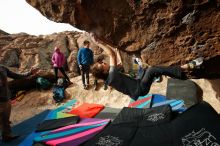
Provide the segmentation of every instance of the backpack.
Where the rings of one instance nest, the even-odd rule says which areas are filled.
[[[53,98],[58,104],[58,102],[62,102],[63,100],[64,98],[65,100],[65,88],[62,86],[55,85],[55,87],[54,85],[52,92],[53,90]]]
[[[50,88],[52,84],[46,79],[42,77],[38,77],[36,80],[37,87],[40,89],[42,89],[46,90]]]

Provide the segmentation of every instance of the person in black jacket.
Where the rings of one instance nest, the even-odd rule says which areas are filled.
[[[18,136],[13,135],[11,131],[10,120],[9,122],[11,111],[11,103],[10,99],[11,97],[11,93],[9,89],[7,80],[8,76],[10,78],[17,79],[27,77],[31,75],[34,75],[37,71],[37,69],[32,69],[28,72],[24,73],[16,73],[11,71],[6,67],[2,65],[0,65],[0,127],[2,134],[2,140],[5,142],[9,142],[17,138]]]

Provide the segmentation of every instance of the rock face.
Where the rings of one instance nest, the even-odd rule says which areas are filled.
[[[67,32],[56,33],[49,35],[35,36],[23,33],[15,34],[9,34],[5,32],[0,30],[0,64],[2,64],[9,67],[13,67],[21,71],[27,70],[33,67],[38,67],[43,70],[46,76],[49,75],[52,68],[51,59],[55,46],[58,45],[63,53],[65,54],[66,58],[66,62],[65,69],[70,72],[71,77],[79,76],[79,71],[77,63],[77,54],[80,47],[83,47],[84,40],[89,40],[85,34],[81,32],[71,32],[65,31]],[[91,42],[90,48],[93,50],[95,59],[103,53],[102,49],[99,48]],[[125,60],[129,60],[130,58],[128,54],[124,52],[122,56]],[[130,63],[125,63],[124,66],[129,70]]]
[[[72,44],[68,44],[66,43],[71,41],[70,40],[74,38],[73,36],[77,34],[67,32],[65,33],[56,34],[45,36],[35,36],[19,33],[21,34],[14,34],[0,35],[1,47],[0,46],[1,52],[0,63],[10,67],[17,67],[21,70],[25,70],[30,68],[33,66],[37,66],[43,69],[47,70],[51,68],[51,63],[50,58],[53,52],[54,45],[61,44],[61,49],[63,53],[67,56],[69,56],[68,52],[70,52],[70,47],[74,46]],[[71,38],[67,37],[71,35],[73,35]]]
[[[23,33],[15,34],[9,34],[1,30],[0,31],[0,64],[4,65],[8,67],[15,71],[20,71],[22,72],[28,70],[32,67],[39,67],[41,71],[40,76],[44,77],[53,82],[55,81],[54,74],[52,69],[51,58],[55,46],[59,46],[61,50],[64,54],[66,58],[66,63],[64,67],[70,77],[74,77],[79,75],[79,70],[77,62],[77,54],[80,47],[83,47],[83,42],[88,39],[84,33],[80,32],[71,32],[65,31],[67,32],[56,33],[49,35],[45,35],[35,36]],[[37,76],[33,76],[27,79],[14,80],[10,81],[9,86],[14,91],[18,91],[24,89],[31,89],[35,87],[35,83]],[[92,43],[91,42],[90,48],[93,50],[95,59],[104,52],[99,48]],[[127,70],[129,70],[129,64],[125,64]],[[127,58],[129,59],[129,55],[123,53],[125,57],[128,56]]]
[[[52,71],[51,58],[55,45],[59,45],[61,50],[65,55],[68,61],[66,63],[65,70],[70,71],[73,76],[79,75],[77,69],[76,58],[76,54],[78,50],[78,45],[75,43],[81,34],[77,32],[64,32],[56,34],[56,33],[49,35],[41,36],[37,36],[29,35],[24,33],[14,34],[10,34],[3,32],[5,31],[0,31],[0,63],[8,67],[14,67],[10,69],[18,70],[22,72],[31,68],[32,67],[39,67],[42,73],[39,75],[46,78],[53,82],[55,79]],[[15,80],[10,80],[9,85],[10,89],[15,93],[20,90],[26,90],[31,89],[36,87],[35,83],[37,76],[33,76],[25,79]]]
[[[56,33],[48,35],[35,36],[23,33],[15,34],[9,34],[1,30],[0,31],[0,64],[4,65],[11,68],[11,70],[18,71],[22,72],[28,70],[32,67],[39,67],[41,72],[40,76],[44,77],[53,82],[55,81],[54,74],[52,69],[51,58],[55,46],[59,46],[61,51],[63,52],[66,58],[65,70],[67,71],[70,77],[74,77],[79,75],[79,71],[77,61],[77,53],[79,49],[82,45],[83,41],[87,39],[84,33],[78,32],[71,32],[65,31],[67,32]],[[9,83],[9,87],[15,92],[20,90],[24,90],[31,89],[36,87],[35,83],[37,76],[31,76],[33,77],[17,80],[11,80]],[[96,56],[101,55],[102,51],[91,43],[91,48]]]
[[[66,70],[72,71],[76,76],[77,72],[76,59],[76,54],[78,50],[78,45],[76,42],[78,38],[82,35],[78,32],[63,32],[61,33],[56,33],[49,35],[35,36],[22,33],[18,34],[13,34],[1,33],[0,36],[0,51],[1,49],[0,58],[0,64],[2,64],[9,67],[15,67],[19,69],[20,71],[24,70],[29,69],[32,67],[38,67],[46,71],[51,69],[52,68],[51,63],[51,58],[55,45],[59,45],[61,50],[65,55],[68,61],[67,60],[66,66]]]
[[[220,1],[218,0],[135,0],[86,0],[52,0],[48,1],[44,0],[25,0],[31,5],[40,11],[45,16],[49,19],[58,22],[63,22],[68,23],[80,29],[95,33],[120,49],[130,53],[137,53],[141,55],[145,62],[152,65],[161,65],[182,64],[196,57],[203,56],[205,60],[209,60],[215,57],[219,59],[220,53],[220,41],[219,37],[220,33]],[[208,66],[212,66],[212,68],[217,68],[216,64],[208,64]]]

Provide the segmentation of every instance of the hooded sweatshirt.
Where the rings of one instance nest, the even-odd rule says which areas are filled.
[[[60,49],[56,47],[54,53],[53,53],[51,61],[52,61],[53,65],[53,67],[58,67],[59,68],[63,67],[63,66],[65,62],[65,58],[63,53],[59,51],[61,50]]]

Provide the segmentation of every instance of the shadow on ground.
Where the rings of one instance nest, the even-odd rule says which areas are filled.
[[[210,83],[213,89],[216,93],[216,97],[220,102],[220,79],[215,79],[211,80],[208,80]]]

